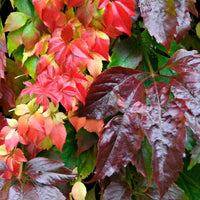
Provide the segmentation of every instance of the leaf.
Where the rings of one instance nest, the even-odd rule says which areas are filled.
[[[72,190],[71,192],[74,199],[75,200],[85,200],[86,195],[87,191],[85,185],[81,182],[77,182],[73,185]]]
[[[20,0],[15,0],[14,3],[15,6],[18,10],[19,11],[26,14],[30,16],[34,16],[34,13],[35,11],[31,0],[24,0],[23,2]]]
[[[8,125],[6,118],[3,116],[1,112],[0,113],[0,132],[3,127]]]
[[[146,137],[145,137],[141,144],[141,148],[138,150],[137,154],[134,154],[133,157],[134,164],[138,172],[142,174],[143,176],[148,178],[149,180],[149,182],[151,182],[152,176],[152,170],[151,166],[152,158],[152,148],[148,141]]]
[[[178,73],[185,72],[199,72],[200,68],[200,55],[196,53],[198,52],[194,50],[192,51],[188,51],[183,49],[179,49],[181,50],[176,51],[176,53],[172,55],[170,59],[168,61],[163,68],[169,67],[171,69]]]
[[[129,187],[129,186],[126,182],[120,181],[116,180],[118,181],[112,181],[105,190],[103,195],[103,199],[106,200],[131,200],[132,192],[132,191]]]
[[[173,93],[175,97],[180,99],[184,99],[187,107],[188,107],[188,111],[184,114],[187,120],[186,124],[189,126],[196,135],[199,135],[200,126],[198,122],[199,118],[200,108],[200,103],[199,105],[200,99],[199,93],[200,87],[199,89],[200,74],[195,72],[189,72],[191,73],[184,72],[177,75],[171,77],[170,83],[172,86],[171,88]]]
[[[200,21],[196,26],[196,33],[199,38],[200,38]]]
[[[94,145],[97,144],[98,140],[98,136],[94,133],[90,133],[83,129],[81,129],[77,134],[76,136],[78,148],[76,156],[80,155],[83,152],[89,149]]]
[[[157,107],[148,106],[146,115],[142,117],[142,124],[144,128],[147,137],[149,141],[153,148],[153,156],[152,161],[153,175],[155,182],[158,187],[160,194],[160,198],[162,198],[174,181],[177,179],[179,171],[183,170],[182,169],[183,163],[182,157],[185,151],[184,147],[184,143],[186,140],[186,133],[184,112],[186,111],[186,107],[183,100],[176,99],[166,105],[167,111],[161,108],[159,103]]]
[[[35,80],[36,78],[36,71],[37,65],[39,62],[39,61],[38,57],[35,56],[31,56],[33,57],[30,57],[25,61],[24,66],[25,69],[30,76]]]
[[[64,183],[73,179],[78,175],[67,168],[65,166],[64,168],[64,163],[60,162],[61,161],[51,160],[46,158],[40,157],[38,157],[31,160],[26,164],[25,169],[25,173],[33,179],[42,184],[51,185],[55,186],[59,184]]]
[[[62,152],[59,152],[57,149],[53,151],[59,154],[65,165],[67,167],[72,170],[76,167],[77,167],[77,158],[75,158],[75,157],[77,150],[77,143],[75,138],[76,134],[76,132],[73,127],[70,123],[71,122],[67,121],[65,122],[65,126],[67,133],[67,137],[63,147]]]
[[[56,187],[43,185],[36,183],[34,184],[30,182],[25,183],[27,184],[18,184],[12,185],[9,191],[9,198],[10,200],[13,199],[17,200],[28,199],[36,200],[40,199],[53,200],[65,200],[65,198],[63,195]],[[23,192],[23,193],[21,192],[22,190]]]
[[[96,162],[95,160],[96,158],[96,148],[90,148],[89,150],[85,151],[79,155],[78,160],[78,172],[83,180],[85,178],[88,176],[94,171]]]
[[[191,156],[190,165],[188,166],[188,170],[189,170],[197,164],[200,163],[200,144],[198,140],[197,143],[194,147],[191,153],[192,155]]]
[[[171,199],[172,200],[172,199],[176,200],[174,199],[181,200],[185,200],[185,195],[184,191],[175,184],[174,183],[165,194],[162,199],[163,200],[167,200]],[[157,188],[153,183],[149,188],[147,192],[146,193],[150,198],[155,199],[160,199],[160,197],[159,192]]]
[[[4,161],[0,160],[0,175],[1,177],[3,173],[4,174],[6,171],[10,171],[10,170],[7,165]]]
[[[163,44],[169,52],[171,44],[171,43],[174,39],[174,35],[176,32],[177,21],[175,7],[174,2],[173,0],[161,1],[154,0],[150,1],[146,0],[140,0],[139,3],[140,10],[141,12],[141,16],[143,17],[145,28],[149,31],[150,35],[155,37],[157,42]]]
[[[85,116],[88,118],[102,119],[115,114],[120,110],[123,110],[125,106],[123,101],[128,99],[131,94],[135,97],[132,103],[139,101],[143,102],[146,101],[145,96],[145,91],[143,86],[141,85],[137,88],[139,81],[133,77],[137,75],[138,71],[126,68],[120,67],[113,67],[113,68],[106,70],[94,81],[89,89],[86,99],[85,107],[81,106],[79,107],[78,114],[80,117]]]
[[[178,26],[176,28],[177,33],[175,34],[177,43],[180,43],[185,37],[188,31],[191,27],[190,26],[191,19],[189,11],[189,2],[186,0],[184,1],[176,0],[174,1],[176,9],[177,17]]]
[[[186,169],[182,172],[180,174],[176,183],[181,189],[185,192],[187,199],[195,200],[199,198],[199,194],[200,188],[199,183],[200,175],[199,173],[200,167],[199,163],[198,165],[196,165],[190,170],[189,171]]]
[[[86,200],[96,200],[95,187],[96,189],[95,185],[93,188],[88,191],[86,196],[85,199]]]
[[[135,69],[138,66],[142,59],[142,53],[140,48],[139,47],[138,49],[139,45],[137,42],[130,38],[122,40],[119,41],[119,42],[113,50],[113,53],[111,57],[111,61],[108,65],[107,68],[109,68],[113,66],[119,66],[131,68]]]
[[[140,128],[140,120],[136,113],[130,112],[132,111],[128,111],[122,116],[116,116],[106,125],[104,129],[100,134],[100,138],[98,146],[98,152],[96,162],[96,172],[94,180],[103,179],[107,176],[111,176],[115,171],[118,172],[122,166],[126,167],[129,162],[134,163],[133,159],[133,155],[137,153],[141,146],[141,141],[143,140],[144,134]]]
[[[22,38],[22,40],[26,50],[28,50],[32,49],[39,40],[40,38],[40,33],[35,27],[32,21],[30,24],[26,25],[23,31]]]
[[[0,99],[4,99],[7,100],[8,104],[9,102],[10,107],[15,107],[15,95],[13,91],[11,89],[7,84],[4,79],[1,79],[0,82],[1,87],[0,90]]]
[[[7,38],[7,46],[9,55],[9,57],[14,50],[15,50],[23,43],[22,38],[23,28],[21,28],[17,30],[12,32],[9,32]]]
[[[4,32],[10,31],[14,31],[20,28],[25,25],[26,21],[30,18],[29,16],[21,12],[12,12],[8,17],[6,20],[4,30]]]

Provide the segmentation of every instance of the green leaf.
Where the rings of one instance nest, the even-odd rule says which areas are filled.
[[[22,36],[23,43],[25,47],[26,50],[29,50],[33,48],[36,42],[38,42],[40,37],[40,33],[39,32],[35,27],[32,21],[31,23],[27,25],[24,29]]]
[[[25,24],[30,17],[27,15],[23,13],[19,12],[12,12],[8,17],[6,20],[4,30],[5,32],[10,31],[18,30],[20,28],[25,25]]]
[[[36,68],[39,61],[39,58],[35,56],[33,56],[29,58],[25,61],[24,66],[27,71],[28,74],[31,75],[31,76],[35,81],[36,77]]]
[[[179,187],[183,189],[185,193],[189,200],[195,200],[199,199],[200,191],[199,193],[200,189],[199,181],[200,179],[200,166],[199,164],[195,166],[189,171],[185,170],[179,174],[178,181],[176,183]]]
[[[142,59],[142,55],[141,50],[137,42],[130,38],[122,40],[120,40],[120,41],[114,49],[111,57],[111,61],[108,66],[107,68],[111,68],[113,66],[119,66],[131,68],[135,69],[141,61]]]
[[[95,161],[96,157],[95,148],[93,147],[88,150],[80,154],[80,156],[78,158],[78,172],[82,177],[83,179],[87,177],[90,173],[92,173],[95,167],[96,162]]]
[[[95,191],[95,186],[90,190],[88,191],[86,196],[85,200],[96,200]]]
[[[56,147],[54,150],[54,152],[58,153],[61,157],[61,158],[65,164],[65,166],[73,170],[73,169],[77,167],[77,162],[78,162],[76,157],[77,147],[75,136],[76,136],[76,132],[75,130],[69,121],[66,121],[65,124],[66,129],[67,133],[67,136],[66,141],[63,147],[62,153],[60,153]]]
[[[9,32],[7,38],[7,47],[9,55],[10,57],[11,55],[11,53],[15,50],[23,43],[22,38],[23,28],[19,28],[21,29],[11,32]]]
[[[31,0],[22,0],[24,1],[20,0],[15,0],[14,3],[15,6],[18,10],[19,11],[24,13],[30,16],[34,16],[34,12],[35,10],[34,8]]]

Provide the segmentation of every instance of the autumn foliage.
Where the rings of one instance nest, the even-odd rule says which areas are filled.
[[[198,199],[200,194],[195,193],[199,190],[198,181],[200,169],[200,61],[200,24],[198,17],[198,5],[195,0],[171,0],[167,1],[123,0],[10,0],[13,10],[5,21],[0,20],[0,136],[0,200],[26,200],[30,199],[41,200],[62,200],[66,199],[75,200],[97,200],[101,198],[105,200],[182,199]],[[189,188],[185,186],[191,184]]]

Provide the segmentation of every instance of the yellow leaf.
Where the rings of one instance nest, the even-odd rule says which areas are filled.
[[[87,192],[85,185],[81,182],[77,182],[73,185],[72,189],[72,193],[71,191],[72,195],[73,199],[74,197],[74,200],[85,200],[85,199]]]
[[[8,125],[13,128],[17,128],[18,126],[18,121],[15,119],[7,119]]]
[[[200,38],[200,21],[196,26],[196,33],[199,38]]]
[[[15,114],[19,116],[23,115],[30,112],[30,111],[27,105],[25,104],[19,104],[21,105],[17,105],[15,110]]]

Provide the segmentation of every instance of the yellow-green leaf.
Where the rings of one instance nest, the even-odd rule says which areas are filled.
[[[200,38],[200,21],[196,26],[196,33],[199,38]]]
[[[19,12],[12,12],[8,17],[6,20],[4,30],[4,32],[17,30],[23,26],[24,26],[27,21],[30,17],[27,15],[23,13]]]

